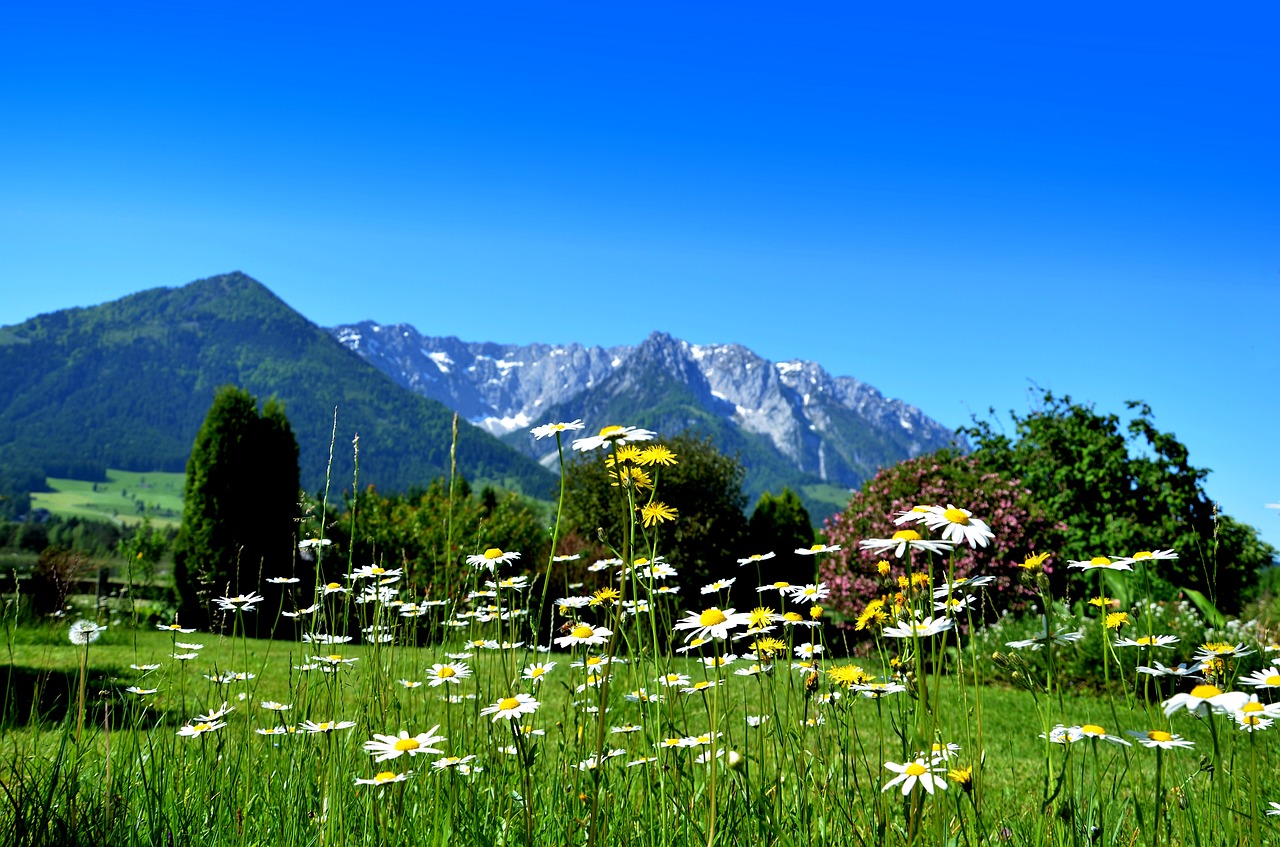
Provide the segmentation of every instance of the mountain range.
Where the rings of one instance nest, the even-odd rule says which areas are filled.
[[[403,386],[452,407],[470,421],[551,468],[557,463],[553,444],[533,441],[527,430],[538,423],[581,419],[593,426],[616,423],[642,426],[664,433],[692,430],[707,434],[722,449],[739,455],[747,469],[746,488],[750,497],[787,485],[800,492],[816,519],[844,505],[850,491],[886,465],[955,443],[956,435],[915,408],[851,377],[833,377],[816,363],[800,360],[771,362],[739,344],[695,345],[656,331],[636,346],[588,347],[577,344],[512,345],[426,336],[407,324],[383,325],[366,321],[332,328],[333,337]]]
[[[19,477],[65,476],[101,480],[108,467],[140,471],[182,471],[217,386],[240,385],[262,399],[272,395],[281,400],[299,441],[302,481],[309,491],[320,490],[331,477],[335,491],[352,485],[355,466],[353,437],[359,435],[359,484],[401,491],[449,473],[453,412],[439,402],[404,389],[294,310],[257,281],[239,272],[210,277],[179,288],[155,288],[94,307],[60,310],[0,329],[0,467]],[[554,488],[555,475],[486,432],[463,421],[458,431],[457,463],[466,476],[544,497]]]

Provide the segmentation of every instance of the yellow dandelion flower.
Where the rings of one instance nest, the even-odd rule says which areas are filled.
[[[833,682],[846,688],[868,682],[872,678],[862,668],[856,665],[843,665],[826,671],[827,675]]]
[[[890,574],[891,566],[887,560],[880,560],[876,565],[877,572],[882,576],[886,576]]]
[[[638,463],[645,466],[656,464],[661,465],[672,465],[677,464],[677,458],[676,454],[666,447],[662,445],[652,445],[639,452]]]
[[[824,611],[822,606],[818,605],[813,605],[810,609],[810,617],[815,620],[820,619]]]
[[[1038,554],[1030,555],[1021,563],[1018,566],[1028,571],[1040,570],[1049,557],[1050,554],[1047,552]]]
[[[913,588],[925,588],[929,586],[930,582],[928,574],[922,572],[913,574],[910,581]]]
[[[1115,612],[1107,615],[1104,622],[1107,629],[1118,630],[1123,626],[1131,623],[1128,614],[1124,612]]]
[[[1105,596],[1099,596],[1089,600],[1089,604],[1101,608],[1109,608],[1114,600]]]
[[[754,609],[749,615],[749,628],[754,629],[762,629],[770,624],[775,620],[777,615],[771,608],[762,606]]]
[[[654,501],[643,506],[641,510],[643,526],[648,527],[661,522],[674,521],[677,516],[677,509],[658,501]]]
[[[592,594],[589,603],[591,606],[610,605],[617,602],[620,597],[619,591],[611,587],[606,587],[598,590]]]
[[[633,487],[637,490],[644,490],[652,487],[652,480],[642,468],[626,466],[610,474],[613,487]]]
[[[967,768],[958,768],[950,770],[947,775],[951,781],[961,787],[962,790],[967,793],[972,791],[973,787],[973,770],[971,766]]]
[[[788,649],[785,642],[776,638],[769,637],[756,640],[750,648],[760,654],[774,654],[784,652]]]

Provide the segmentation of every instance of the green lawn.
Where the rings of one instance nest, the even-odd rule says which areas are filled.
[[[33,507],[46,509],[59,516],[111,521],[123,526],[139,523],[144,514],[150,514],[154,525],[176,527],[181,522],[184,475],[180,473],[158,472],[131,472],[112,469],[107,471],[106,483],[50,477],[45,482],[52,491],[32,493]]]

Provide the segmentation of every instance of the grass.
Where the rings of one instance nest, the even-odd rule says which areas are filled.
[[[32,493],[33,508],[43,508],[56,515],[109,521],[121,526],[140,523],[144,514],[150,514],[153,524],[159,527],[176,527],[181,523],[184,474],[167,472],[133,472],[111,469],[106,472],[107,482],[98,482],[50,477],[45,481],[50,491]]]

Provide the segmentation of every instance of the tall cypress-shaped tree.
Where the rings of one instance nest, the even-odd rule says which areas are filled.
[[[210,601],[215,596],[263,591],[266,578],[291,574],[298,516],[299,473],[297,443],[280,403],[269,399],[261,416],[255,398],[243,389],[228,386],[219,389],[193,445],[186,472],[183,523],[174,547],[175,581],[180,600],[181,619],[184,625],[208,628],[213,620]]]
[[[748,523],[748,534],[753,554],[775,553],[775,558],[760,562],[760,576],[762,583],[781,581],[802,584],[814,579],[814,558],[798,556],[794,551],[799,548],[809,548],[813,542],[814,533],[810,517],[799,496],[787,486],[778,496],[765,491],[757,504]]]

